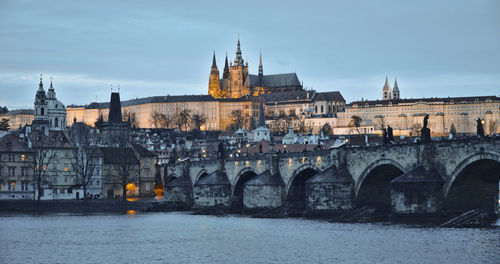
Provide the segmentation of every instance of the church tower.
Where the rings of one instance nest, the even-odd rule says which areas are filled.
[[[245,64],[242,55],[239,37],[238,38],[236,56],[233,63],[229,68],[229,74],[228,87],[227,91],[228,93],[228,97],[233,98],[239,98],[245,95],[250,95],[250,87],[245,86],[245,81],[248,76],[248,63]]]
[[[397,82],[397,81],[396,77],[395,80],[393,88],[393,99],[395,100],[399,100],[400,98],[400,93]]]
[[[392,94],[391,88],[388,80],[388,78],[386,75],[386,79],[385,84],[383,88],[383,100],[391,100]]]
[[[213,59],[209,81],[209,89],[208,93],[214,97],[214,98],[218,98],[222,97],[221,90],[221,83],[220,78],[219,71],[217,67],[216,62],[215,52],[214,51],[213,58]]]
[[[46,93],[43,86],[42,76],[40,73],[40,78],[39,87],[36,93],[34,105],[35,111],[34,116],[34,120],[32,124],[34,130],[48,131],[49,125],[49,121],[47,107],[47,100]]]

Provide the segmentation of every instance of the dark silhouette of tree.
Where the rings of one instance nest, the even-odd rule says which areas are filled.
[[[8,131],[10,128],[9,119],[5,118],[2,118],[0,121],[0,131]]]
[[[231,122],[233,123],[230,123],[235,125],[231,126],[230,125],[230,130],[236,130],[240,128],[242,128],[243,122],[244,121],[242,111],[240,110],[233,110],[230,115]]]
[[[322,128],[321,130],[322,130],[324,135],[327,136],[331,135],[333,132],[333,130],[331,126],[327,123],[325,123]]]
[[[127,111],[127,110],[123,112],[123,121],[129,123],[130,127],[135,128],[138,126],[138,120],[137,120],[135,112]]]
[[[188,130],[187,126],[189,125],[191,118],[191,111],[187,109],[183,109],[185,110],[182,110],[176,114],[174,122],[176,124],[180,131],[182,131],[182,127],[184,127],[186,132]]]
[[[168,128],[171,122],[171,119],[165,114],[158,112],[154,111],[151,115],[150,123],[156,128]]]
[[[97,119],[94,123],[94,127],[99,128],[97,129],[101,129],[103,124],[104,124],[104,118],[102,114],[99,114],[98,118]]]
[[[193,124],[194,129],[196,130],[200,130],[201,126],[205,124],[207,119],[205,115],[201,114],[194,114],[191,119]]]
[[[361,126],[362,118],[356,115],[353,115],[351,118],[351,119],[348,126],[351,128],[355,128],[355,130],[359,133],[357,134],[361,134],[359,128]]]
[[[48,148],[49,144],[48,143],[48,137],[41,135],[39,135],[34,138],[38,142],[33,142],[35,146],[34,158],[33,167],[33,182],[35,185],[35,189],[38,191],[37,196],[37,200],[40,201],[43,190],[43,185],[48,182],[47,178],[46,171],[48,167],[55,159],[56,155],[53,149]]]
[[[0,114],[5,114],[9,112],[8,108],[5,106],[4,107],[0,107]]]

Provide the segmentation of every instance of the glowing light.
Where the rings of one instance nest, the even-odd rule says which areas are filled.
[[[129,191],[135,191],[136,189],[136,187],[134,183],[128,183],[126,186],[126,190]]]
[[[134,202],[138,200],[138,198],[136,197],[128,197],[127,196],[126,201],[130,202]]]
[[[136,214],[137,212],[134,210],[127,210],[126,213],[128,216],[132,216]]]

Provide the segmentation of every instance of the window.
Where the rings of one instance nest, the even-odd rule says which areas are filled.
[[[325,106],[321,105],[321,113],[325,112],[324,111],[324,107]]]
[[[68,166],[67,168],[66,166],[64,169],[65,172],[68,172],[69,170]]]
[[[54,126],[57,127],[58,127],[59,122],[57,117],[56,117],[54,122]]]
[[[96,186],[99,186],[100,182],[98,179],[96,182]]]
[[[146,158],[145,162],[147,166],[148,165],[149,167],[150,163],[150,158]]]
[[[21,156],[21,161],[25,162],[23,161],[25,161],[25,156],[23,153]]]
[[[318,113],[318,108],[319,107],[315,106],[315,113]]]
[[[40,114],[43,115],[44,115],[45,111],[43,107],[42,106]]]
[[[16,181],[10,181],[9,186],[8,185],[9,189],[7,190],[14,191],[15,189]]]
[[[9,167],[8,170],[9,170],[9,174],[10,176],[14,176],[15,174],[15,169],[17,168],[13,167]]]

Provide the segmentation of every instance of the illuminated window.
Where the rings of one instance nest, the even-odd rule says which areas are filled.
[[[65,172],[68,172],[69,170],[66,166],[64,169]]]
[[[21,161],[25,161],[25,156],[23,153],[21,156]]]

